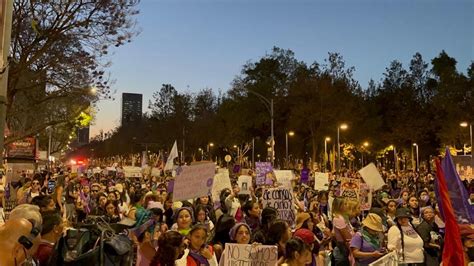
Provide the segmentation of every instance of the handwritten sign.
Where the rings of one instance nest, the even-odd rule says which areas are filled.
[[[247,175],[240,175],[238,179],[238,183],[240,190],[239,194],[250,195],[251,193],[250,189],[252,186],[252,177]]]
[[[340,186],[341,192],[341,196],[352,200],[356,200],[356,202],[359,198],[360,184],[360,180],[356,179],[348,178],[345,177],[341,179],[341,188]]]
[[[294,174],[292,170],[274,170],[274,172],[277,182],[283,186],[284,187],[290,189],[292,188],[291,182],[294,178]]]
[[[314,172],[314,179],[315,183],[314,185],[314,189],[318,191],[327,191],[329,188],[329,174],[327,173]]]
[[[226,261],[224,263],[229,266],[254,266],[276,266],[278,259],[278,252],[276,246],[262,245],[256,245],[236,244],[226,243],[224,251],[225,255],[224,257]]]
[[[370,188],[374,190],[377,190],[381,188],[385,185],[385,183],[376,167],[373,163],[370,163],[370,164],[360,170],[359,171],[359,172],[362,177],[364,181],[369,187]]]
[[[203,163],[205,164],[192,165],[188,167],[183,167],[182,173],[175,178],[175,182],[173,190],[173,201],[179,201],[184,200],[191,199],[211,194],[211,190],[213,185],[213,179],[215,171],[215,163]]]
[[[214,179],[212,189],[212,197],[214,204],[214,208],[216,209],[220,207],[220,194],[223,189],[230,189],[232,188],[229,176],[229,173],[227,169],[219,169],[217,174],[214,177]]]
[[[256,169],[256,182],[257,186],[266,184],[266,178],[267,174],[272,172],[272,166],[270,162],[257,162],[255,163]]]
[[[293,195],[290,189],[284,188],[276,188],[272,189],[268,189],[264,191],[263,196],[263,207],[272,207],[278,210],[279,212],[280,219],[287,221],[289,225],[293,227],[295,223],[295,211],[293,203]]]

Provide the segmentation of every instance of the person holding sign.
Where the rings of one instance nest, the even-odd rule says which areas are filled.
[[[176,263],[177,266],[218,266],[217,258],[211,246],[207,246],[208,232],[207,227],[202,225],[195,225],[190,231],[188,236],[189,242],[189,246],[188,248],[189,252],[185,260],[183,259]],[[182,263],[182,262],[186,261],[186,264]]]
[[[229,233],[229,238],[230,236],[231,243],[244,244],[249,244],[251,239],[251,232],[250,228],[247,224],[243,223],[236,223],[231,229]],[[220,256],[219,266],[224,266],[228,265],[227,259],[226,256],[226,250],[223,250],[221,258]]]

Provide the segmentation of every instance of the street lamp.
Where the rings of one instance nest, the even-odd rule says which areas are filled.
[[[207,153],[209,157],[210,158],[211,158],[210,153],[210,148],[214,146],[214,143],[211,142],[207,144]]]
[[[288,169],[289,164],[288,159],[289,161],[288,148],[288,136],[292,137],[293,136],[296,134],[292,131],[288,131],[290,132],[286,132],[285,136],[286,142],[286,165]]]
[[[258,93],[251,90],[247,89],[248,92],[253,94],[259,98],[265,106],[269,112],[271,121],[271,139],[270,143],[271,149],[271,161],[272,167],[274,164],[274,156],[275,152],[274,148],[275,144],[274,135],[274,116],[273,99],[268,99],[262,95]]]
[[[348,125],[344,123],[339,125],[338,124],[337,131],[337,139],[338,153],[337,170],[338,174],[340,171],[340,166],[341,168],[340,161],[341,157],[340,150],[340,130],[346,130],[348,127]]]
[[[413,143],[413,145],[416,149],[416,170],[418,173],[419,169],[419,148],[417,143]]]
[[[474,167],[474,162],[473,145],[473,140],[472,127],[472,123],[465,122],[461,122],[460,125],[462,127],[468,127],[469,125],[470,133],[470,137],[471,153],[471,169],[473,169]]]
[[[325,165],[324,168],[324,172],[328,171],[327,170],[327,167],[329,159],[329,156],[327,152],[327,141],[328,143],[331,139],[330,137],[326,137],[324,141],[324,161]]]
[[[364,150],[366,150],[370,144],[368,143],[370,142],[366,141],[362,144],[363,151],[362,149],[361,155],[361,159],[362,167],[364,167]]]

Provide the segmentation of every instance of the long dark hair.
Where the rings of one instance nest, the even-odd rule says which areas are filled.
[[[229,243],[231,242],[229,234],[230,229],[234,226],[236,222],[234,218],[235,217],[229,216],[231,215],[223,214],[218,220],[215,227],[215,234],[212,242],[215,244],[220,244],[224,246],[226,244],[224,243]]]
[[[175,231],[168,231],[161,235],[158,240],[159,251],[155,253],[155,255],[151,261],[150,265],[154,266],[158,265],[163,266],[174,266],[175,264],[176,249],[180,247],[183,241],[183,236],[179,233]]]
[[[270,245],[277,245],[283,236],[287,231],[288,227],[288,225],[285,221],[281,220],[277,220],[271,224],[268,230],[267,238],[265,244]]]

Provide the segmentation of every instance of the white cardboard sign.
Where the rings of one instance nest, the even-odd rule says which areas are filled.
[[[240,175],[238,179],[238,183],[240,190],[240,194],[250,195],[251,193],[250,189],[252,186],[252,177],[247,175]]]
[[[210,195],[213,184],[213,178],[215,174],[215,163],[202,163],[204,164],[193,165],[183,168],[182,173],[175,178],[175,182],[173,190],[173,201],[178,201],[192,199],[203,196]]]
[[[314,175],[314,180],[315,184],[314,185],[314,189],[320,191],[327,191],[329,188],[329,174],[327,173],[315,172]]]
[[[359,171],[360,174],[365,182],[369,187],[370,188],[374,190],[377,190],[381,188],[385,185],[385,183],[376,167],[373,163],[370,163],[370,164],[360,170]]]

